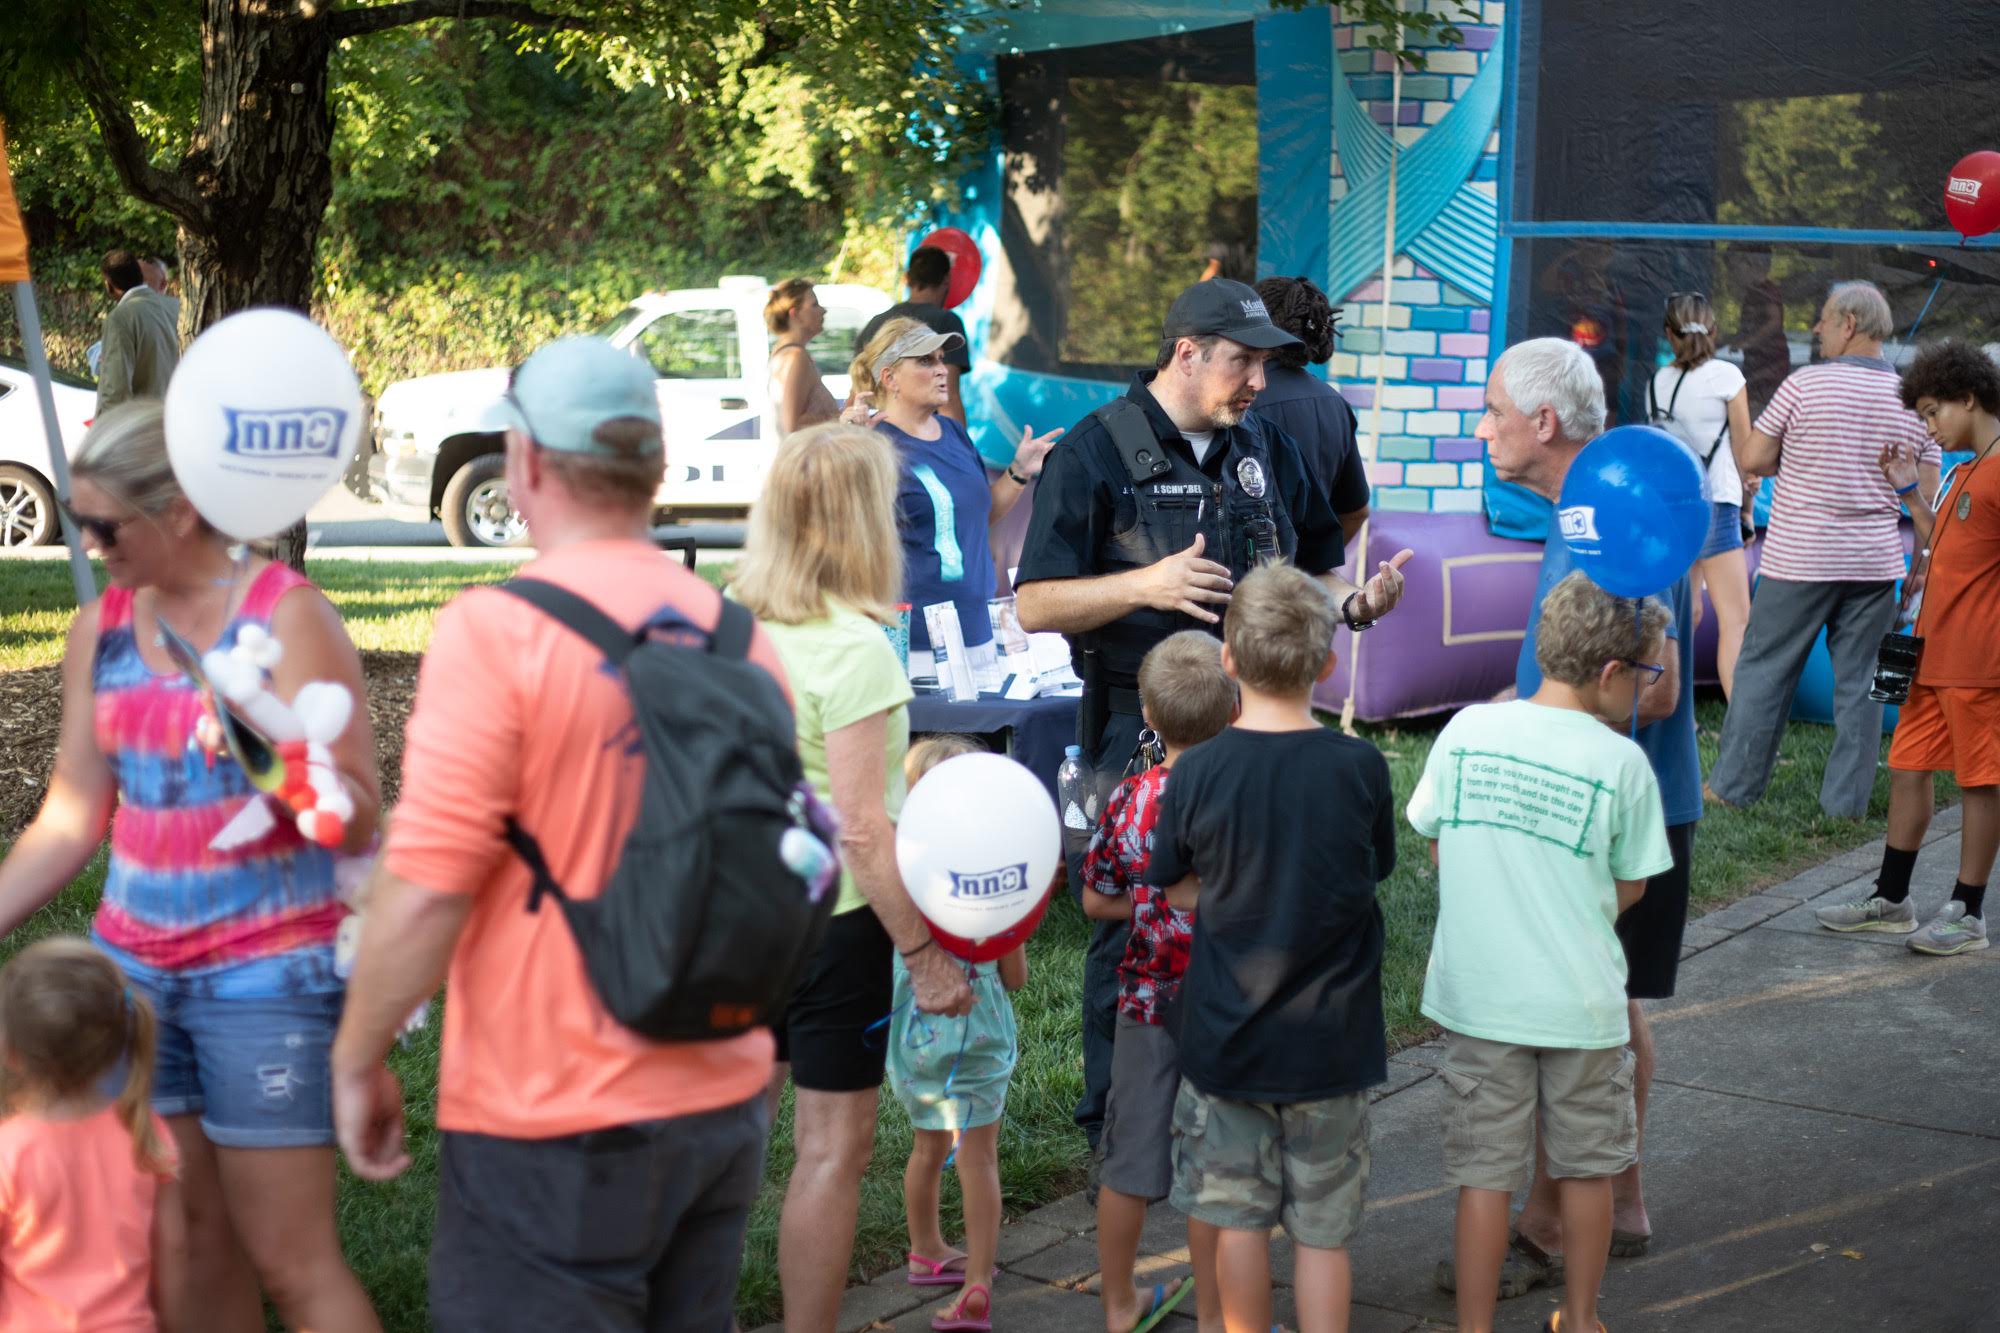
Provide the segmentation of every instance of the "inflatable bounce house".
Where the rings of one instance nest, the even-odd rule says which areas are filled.
[[[1416,550],[1405,607],[1358,643],[1341,643],[1342,664],[1321,702],[1366,720],[1410,716],[1483,700],[1512,681],[1549,506],[1494,477],[1474,433],[1492,360],[1508,343],[1544,334],[1574,338],[1600,366],[1614,423],[1645,420],[1645,383],[1667,356],[1660,317],[1669,292],[1703,291],[1718,311],[1720,354],[1743,365],[1755,413],[1786,374],[1816,355],[1810,330],[1831,282],[1864,277],[1888,293],[1899,329],[1886,354],[1905,362],[1920,335],[1990,341],[2000,327],[2000,248],[1992,235],[1968,243],[1947,227],[1942,195],[1950,166],[1971,150],[2000,147],[2000,45],[1971,41],[1989,15],[1976,0],[1912,0],[1893,6],[1828,6],[1821,0],[1689,0],[1668,10],[1576,0],[1490,0],[1448,40],[1422,46],[1423,68],[1401,68],[1334,8],[1275,9],[1263,0],[1038,0],[973,28],[963,50],[995,97],[996,137],[947,208],[926,221],[969,232],[984,259],[980,282],[962,307],[977,357],[963,394],[980,448],[997,465],[1029,422],[1038,430],[1074,423],[1153,363],[1163,311],[1180,288],[1205,276],[1311,278],[1343,306],[1343,334],[1325,374],[1356,408],[1374,515],[1350,554],[1361,567],[1405,545]],[[1821,653],[1800,692],[1796,715],[1830,718],[1830,674]],[[1712,681],[1713,617],[1705,618],[1703,664]]]

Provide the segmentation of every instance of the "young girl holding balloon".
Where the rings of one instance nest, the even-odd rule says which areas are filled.
[[[1002,1214],[997,1145],[1008,1082],[1017,1060],[1017,1032],[1009,995],[1025,984],[1028,969],[1023,945],[992,961],[967,964],[975,1003],[966,1017],[950,1018],[916,1011],[908,970],[897,959],[887,1067],[892,1090],[910,1116],[916,1135],[903,1180],[909,1233],[908,1282],[915,1286],[960,1286],[959,1296],[930,1322],[941,1333],[983,1333],[991,1328],[991,1286]],[[907,753],[904,770],[911,789],[937,765],[961,755],[985,753],[983,745],[962,736],[937,735],[916,742]],[[939,1200],[941,1174],[955,1167],[960,1182],[967,1242],[964,1252],[947,1245],[941,1232]]]

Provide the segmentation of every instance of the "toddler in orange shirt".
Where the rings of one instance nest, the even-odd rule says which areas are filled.
[[[130,991],[122,974],[105,955],[81,939],[63,936],[29,946],[0,972],[0,1088],[7,1117],[0,1121],[0,1327],[18,1333],[61,1329],[125,1333],[186,1327],[172,1314],[184,1272],[185,1238],[172,1141],[165,1123],[148,1107],[155,1048],[155,1019],[148,1003]],[[105,1089],[122,1062],[125,1072],[115,1097]]]

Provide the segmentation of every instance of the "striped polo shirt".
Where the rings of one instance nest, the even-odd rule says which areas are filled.
[[[1780,385],[1754,428],[1781,441],[1780,464],[1760,570],[1763,577],[1796,582],[1878,581],[1899,579],[1906,564],[1898,528],[1901,506],[1878,466],[1882,446],[1895,442],[1915,449],[1921,462],[1937,466],[1942,456],[1914,413],[1901,404],[1899,376],[1889,362],[1878,357],[1846,356],[1797,369]]]

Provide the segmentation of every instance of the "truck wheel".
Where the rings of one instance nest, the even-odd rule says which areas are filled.
[[[57,517],[53,493],[40,477],[28,469],[14,465],[0,465],[0,548],[25,547],[52,543],[60,540],[61,527]]]
[[[502,454],[484,454],[469,461],[453,475],[442,495],[441,518],[451,545],[461,547],[514,547],[524,545],[528,537],[526,525],[509,501]]]

